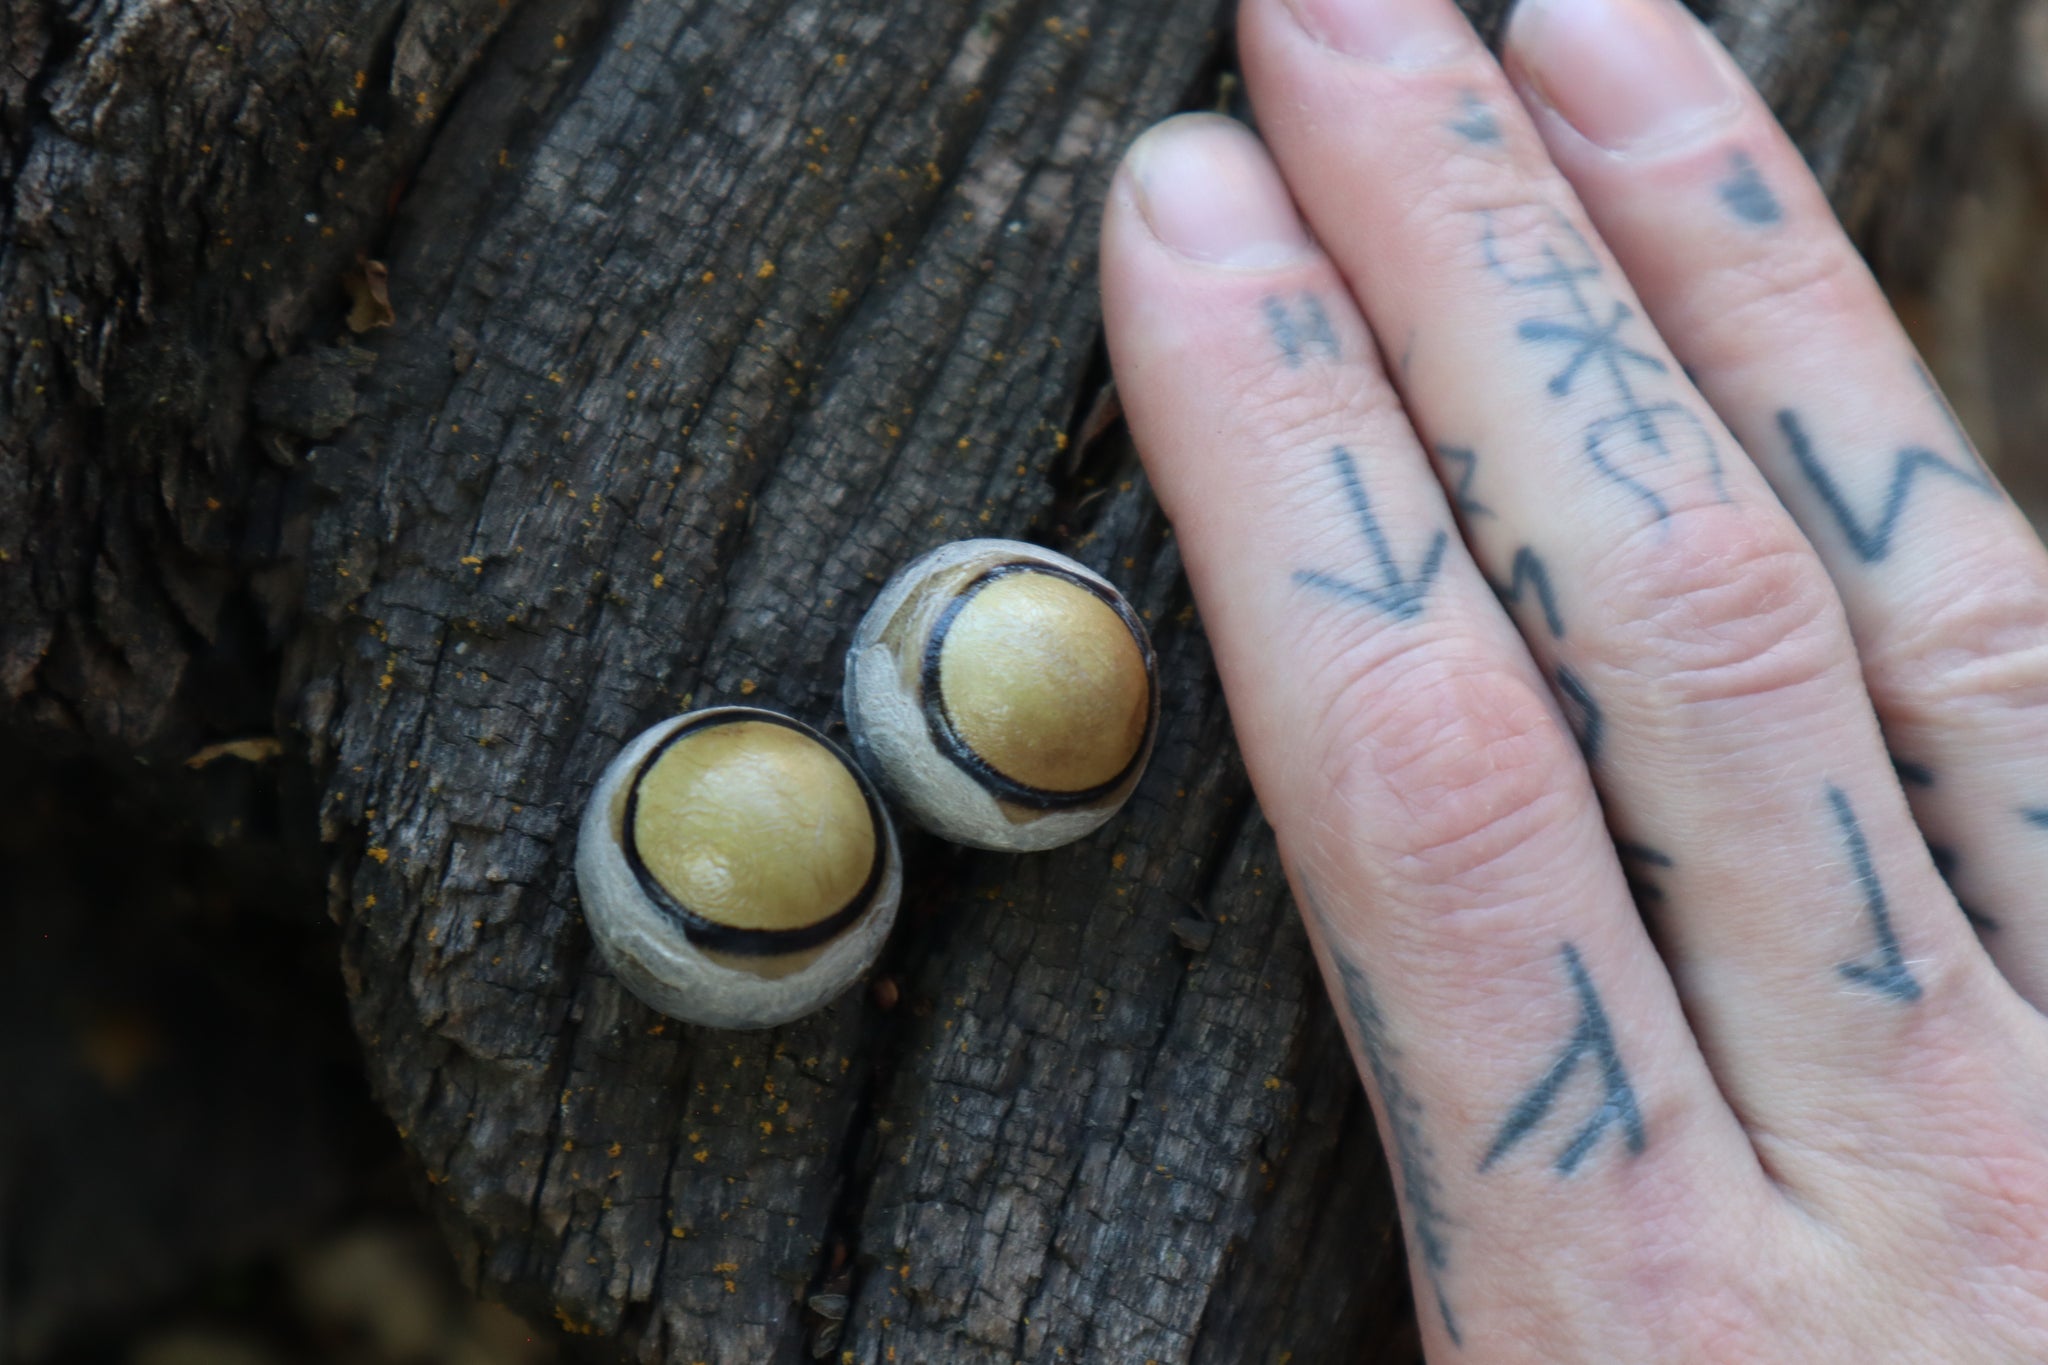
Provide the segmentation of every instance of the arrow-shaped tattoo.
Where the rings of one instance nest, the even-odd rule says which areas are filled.
[[[1411,577],[1404,574],[1395,561],[1385,535],[1357,473],[1354,460],[1348,451],[1340,446],[1333,451],[1333,465],[1378,568],[1381,582],[1377,587],[1361,585],[1321,572],[1298,571],[1295,581],[1330,593],[1346,601],[1371,606],[1405,620],[1419,616],[1429,589],[1440,568],[1448,545],[1448,532],[1438,530],[1418,570]]]
[[[1478,1169],[1484,1173],[1531,1135],[1558,1104],[1565,1086],[1582,1064],[1589,1061],[1602,1089],[1601,1101],[1551,1164],[1560,1175],[1571,1176],[1610,1128],[1618,1127],[1626,1150],[1632,1157],[1646,1150],[1648,1136],[1633,1087],[1628,1079],[1603,1006],[1575,946],[1566,943],[1561,952],[1579,1007],[1579,1019],[1566,1045],[1548,1071],[1519,1100],[1502,1125]]]
[[[1844,979],[1869,987],[1901,1003],[1914,1003],[1922,997],[1923,990],[1910,971],[1889,913],[1888,901],[1865,836],[1846,794],[1830,783],[1825,791],[1849,855],[1853,874],[1863,897],[1877,945],[1876,961],[1862,960],[1839,964],[1838,971]]]

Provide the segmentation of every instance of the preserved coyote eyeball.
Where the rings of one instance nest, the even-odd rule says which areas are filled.
[[[1064,556],[1020,542],[983,539],[949,544],[918,559],[892,578],[860,624],[848,660],[843,702],[856,754],[902,807],[928,829],[959,843],[1012,851],[1043,850],[1083,837],[1119,810],[1143,772],[1158,723],[1156,657],[1142,623],[1113,584]]]
[[[808,725],[766,710],[725,706],[662,721],[636,738],[603,772],[582,820],[576,868],[586,919],[619,981],[649,1005],[680,1020],[728,1028],[764,1027],[794,1019],[831,1001],[872,963],[894,921],[902,877],[895,835],[877,789],[845,753]]]

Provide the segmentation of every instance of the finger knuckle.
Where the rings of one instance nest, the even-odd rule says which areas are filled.
[[[1970,558],[1951,567],[1938,606],[1904,613],[1864,646],[1865,673],[1871,692],[1882,716],[1907,727],[1953,721],[1962,712],[2000,712],[2048,707],[2048,574],[2038,562],[1997,553]]]
[[[1655,704],[1668,711],[1766,700],[1811,687],[1835,687],[1852,656],[1832,584],[1806,542],[1784,516],[1741,505],[1714,504],[1681,511],[1619,541],[1599,569],[1598,580],[1609,585],[1587,646],[1607,665],[1640,676],[1655,694]]]
[[[1703,372],[1737,368],[1756,359],[1759,336],[1779,337],[1809,334],[1817,328],[1832,329],[1871,306],[1875,291],[1863,263],[1841,238],[1818,232],[1795,234],[1762,250],[1750,249],[1701,273],[1694,282],[1693,296],[1710,303],[1695,334],[1700,346],[1691,361]]]
[[[1575,807],[1576,753],[1559,731],[1539,681],[1526,671],[1477,656],[1477,649],[1439,642],[1380,659],[1339,686],[1312,731],[1334,817],[1325,822],[1340,841],[1369,846],[1379,873],[1399,886],[1407,898],[1428,899],[1431,891],[1491,894],[1531,873],[1524,851],[1567,818]]]
[[[1556,171],[1501,160],[1492,154],[1455,149],[1441,157],[1389,169],[1388,202],[1401,205],[1400,215],[1416,257],[1470,261],[1475,242],[1485,239],[1490,261],[1517,268],[1543,260],[1545,251],[1560,247],[1560,223],[1571,224],[1572,195]],[[1591,250],[1592,236],[1584,233],[1583,240]]]
[[[1376,366],[1345,364],[1307,387],[1277,360],[1242,376],[1230,398],[1247,431],[1254,432],[1259,448],[1321,450],[1340,445],[1356,445],[1362,438],[1370,444],[1400,436],[1412,442],[1411,430],[1398,395]]]
[[[1977,1115],[1980,1125],[1969,1140],[1975,1150],[1944,1164],[1960,1195],[1951,1199],[1948,1222],[1973,1243],[1977,1259],[1985,1264],[2005,1266],[2034,1280],[2037,1286],[2048,1286],[2048,1254],[2044,1254],[2043,1237],[2048,1231],[2048,1156],[2034,1127],[2016,1116],[2010,1120],[1985,1122],[1981,1102],[1963,1110]]]

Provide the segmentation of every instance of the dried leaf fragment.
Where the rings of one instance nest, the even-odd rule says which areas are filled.
[[[258,763],[278,757],[282,751],[281,741],[275,737],[259,737],[206,745],[185,760],[185,766],[194,769],[202,768],[219,759],[232,758],[254,763]]]
[[[351,331],[359,334],[374,328],[389,327],[395,320],[395,312],[389,300],[388,284],[389,270],[383,262],[365,259],[355,268],[344,274],[342,282],[353,303],[345,323]]]

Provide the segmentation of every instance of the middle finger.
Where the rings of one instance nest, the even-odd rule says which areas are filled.
[[[1493,60],[1447,0],[1250,0],[1239,15],[1243,64],[1261,127],[1309,220],[1346,277],[1396,367],[1405,402],[1457,501],[1472,550],[1504,594],[1573,717],[1640,883],[1707,1052],[1730,1099],[1759,1134],[1816,1144],[1847,1102],[1895,1103],[1901,1057],[1940,1030],[1962,1028],[1994,976],[1926,854],[1886,757],[1838,599],[1824,569],[1755,468],[1674,361],[1554,167]]]

